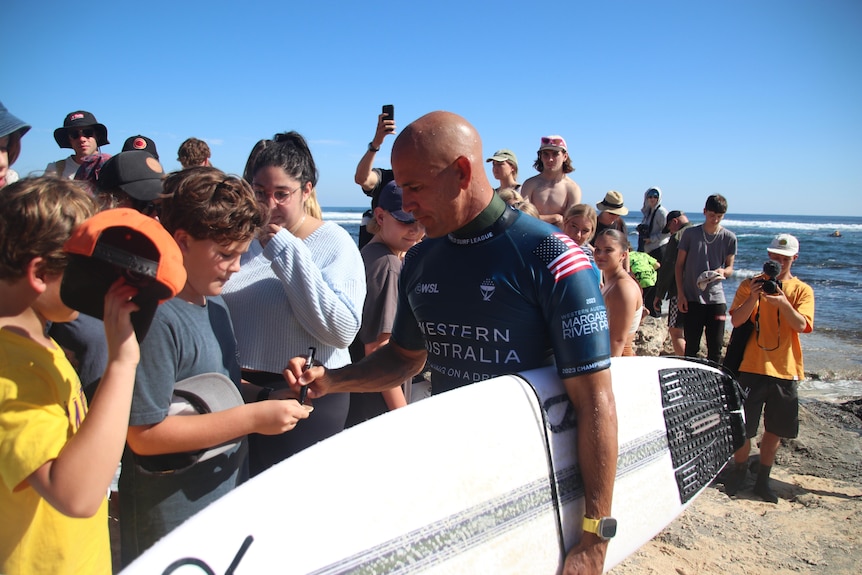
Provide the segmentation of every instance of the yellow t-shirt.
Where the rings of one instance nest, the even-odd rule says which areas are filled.
[[[790,328],[786,319],[781,317],[777,307],[760,299],[749,319],[753,322],[759,308],[759,332],[754,330],[746,346],[743,359],[738,371],[770,376],[781,379],[800,380],[804,378],[803,356],[798,332]],[[813,289],[808,285],[795,277],[782,282],[782,289],[793,308],[806,318],[806,326],[804,333],[812,332],[813,327],[814,305]],[[749,297],[751,280],[746,280],[740,284],[731,307],[733,309],[740,305]]]
[[[43,573],[60,574],[111,574],[111,556],[108,529],[107,498],[94,517],[83,519],[67,517],[48,504],[25,480],[47,461],[56,458],[67,441],[78,429],[87,411],[87,404],[77,375],[60,348],[48,349],[7,329],[0,329],[0,479],[0,572],[7,575]]]

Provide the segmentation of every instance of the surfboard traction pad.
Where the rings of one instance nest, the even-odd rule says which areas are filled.
[[[658,373],[661,389],[668,444],[671,454],[681,502],[686,503],[717,476],[734,452],[742,446],[745,440],[745,426],[742,411],[742,398],[737,383],[729,375],[693,368],[661,369]]]

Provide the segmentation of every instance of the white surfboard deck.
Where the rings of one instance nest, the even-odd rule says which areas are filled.
[[[576,424],[564,389],[552,367],[483,381],[415,403],[347,430],[296,455],[246,483],[188,520],[131,564],[123,574],[202,573],[201,568],[187,563],[207,564],[215,573],[283,573],[287,574],[386,573],[556,573],[561,569],[564,552],[580,539],[584,492],[576,464]],[[619,523],[617,535],[610,544],[604,570],[609,570],[662,530],[712,481],[744,437],[741,403],[733,381],[717,369],[674,357],[614,358],[612,373],[619,425],[619,456],[612,511]]]

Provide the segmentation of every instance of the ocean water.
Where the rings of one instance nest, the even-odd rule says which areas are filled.
[[[862,390],[859,383],[862,379],[862,335],[862,216],[801,216],[737,214],[730,212],[726,216],[722,224],[737,235],[738,249],[733,276],[725,281],[724,289],[730,303],[741,280],[759,273],[768,257],[766,249],[774,235],[785,232],[796,236],[800,242],[800,254],[793,266],[793,274],[811,285],[815,294],[815,331],[801,337],[806,360],[806,371],[817,376],[805,382],[800,390],[817,395],[860,395]],[[341,224],[356,240],[364,208],[334,208],[324,208],[324,219]],[[638,212],[625,219],[632,232],[640,220]],[[702,214],[688,214],[694,224],[703,222]],[[837,230],[841,237],[831,236]],[[636,234],[631,239],[636,244]]]

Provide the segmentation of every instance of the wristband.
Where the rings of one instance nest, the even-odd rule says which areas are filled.
[[[376,152],[375,153],[380,151],[380,149],[379,147],[375,147],[373,146],[373,142],[369,142],[368,147],[368,151],[372,152]]]

